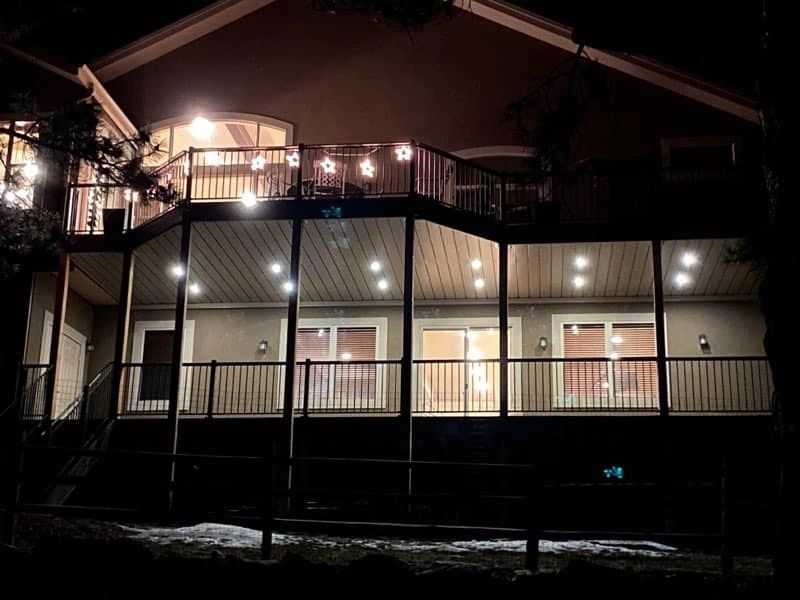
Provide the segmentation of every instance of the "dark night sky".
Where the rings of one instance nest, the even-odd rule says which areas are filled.
[[[515,0],[517,4],[554,20],[573,26],[602,24],[610,30],[609,38],[640,54],[655,58],[747,93],[752,93],[759,38],[759,0],[673,0],[669,2],[648,2],[638,0]],[[71,4],[82,8],[50,13],[37,24],[37,28],[27,40],[38,48],[77,64],[87,62],[211,3],[211,0],[142,0],[122,6],[105,0],[72,0]],[[65,2],[53,2],[54,7]]]

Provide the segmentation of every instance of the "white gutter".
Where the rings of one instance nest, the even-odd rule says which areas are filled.
[[[78,69],[78,78],[86,87],[90,91],[92,96],[112,122],[123,135],[130,137],[135,136],[138,130],[122,110],[88,66],[85,64]]]

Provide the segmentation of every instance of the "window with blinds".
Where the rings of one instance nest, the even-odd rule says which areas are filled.
[[[305,328],[297,329],[296,350],[297,361],[302,363],[307,359],[312,361],[308,377],[309,385],[309,408],[357,408],[360,403],[372,403],[376,396],[377,384],[377,368],[374,362],[377,354],[377,327],[358,327],[332,326],[331,327]],[[296,402],[302,403],[305,391],[305,364],[296,370],[295,388],[297,392]]]
[[[627,323],[602,322],[598,323],[576,323],[564,324],[561,332],[564,363],[559,367],[561,372],[561,393],[557,403],[560,408],[602,409],[609,408],[652,408],[658,405],[658,392],[657,369],[655,361],[655,333],[653,323]],[[644,360],[629,360],[640,357]]]

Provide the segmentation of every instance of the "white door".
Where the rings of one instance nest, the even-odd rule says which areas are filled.
[[[56,370],[55,390],[53,416],[58,418],[81,393],[84,382],[84,369],[87,338],[65,323],[62,332],[58,364]],[[48,363],[52,338],[53,314],[46,310],[40,353],[40,362],[44,364]]]

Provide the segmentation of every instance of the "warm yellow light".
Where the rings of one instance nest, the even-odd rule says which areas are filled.
[[[295,151],[286,155],[286,160],[289,167],[294,168],[299,167],[300,163],[300,157],[299,152]]]
[[[398,161],[410,161],[412,156],[412,151],[410,147],[406,145],[401,146],[394,149]]]
[[[252,207],[257,203],[257,199],[256,195],[252,192],[249,191],[244,193],[241,197],[241,201],[245,207]]]
[[[585,278],[582,276],[578,275],[573,278],[572,282],[574,287],[579,289],[580,288],[584,287],[584,286],[586,282]]]
[[[209,120],[201,116],[197,116],[191,123],[189,128],[192,136],[197,139],[202,140],[207,140],[211,138],[213,132],[214,126]]]
[[[677,287],[684,287],[690,284],[691,280],[688,274],[681,272],[676,274],[674,281]]]
[[[588,261],[586,257],[582,256],[579,256],[575,258],[574,264],[577,269],[581,270],[587,267],[588,265]]]
[[[482,264],[481,260],[476,258],[471,261],[471,266],[473,270],[477,270],[481,268]]]
[[[474,281],[475,288],[478,289],[483,289],[485,286],[485,280],[481,278],[479,278]]]
[[[375,167],[369,159],[366,159],[360,163],[360,166],[362,174],[365,177],[371,178],[375,176]]]
[[[383,291],[387,290],[389,286],[389,284],[387,280],[386,279],[382,279],[377,282],[377,284],[378,288]]]
[[[191,283],[189,286],[189,292],[193,295],[199,295],[201,291],[201,288],[199,284],[195,282],[196,283]]]
[[[39,172],[39,166],[35,163],[31,162],[24,165],[22,171],[25,177],[30,181],[31,181],[37,176]]]
[[[252,159],[251,165],[251,169],[255,171],[264,169],[266,163],[266,159],[263,156],[259,155]]]
[[[320,164],[325,174],[334,174],[336,171],[336,164],[330,157],[326,157]]]

